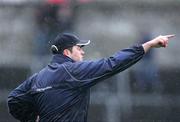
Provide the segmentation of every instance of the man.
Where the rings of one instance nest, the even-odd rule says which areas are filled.
[[[35,74],[25,81],[18,87],[10,93],[8,97],[8,101],[9,109],[10,113],[16,118],[26,122],[30,120],[34,117],[36,118],[38,116],[40,122],[87,122],[87,117],[90,95],[90,88],[94,85],[101,81],[114,75],[126,69],[140,60],[147,51],[154,47],[167,47],[168,42],[169,38],[173,37],[174,35],[159,36],[152,40],[141,45],[134,46],[123,50],[118,52],[112,56],[108,58],[101,59],[96,61],[82,61],[85,53],[82,48],[84,46],[89,44],[91,42],[88,40],[80,40],[77,36],[68,33],[64,33],[57,36],[51,43],[52,44],[51,48],[53,55],[52,61],[44,68],[39,72]],[[21,115],[19,115],[17,111],[21,111]],[[18,106],[21,101],[22,106]],[[29,106],[24,109],[23,106]],[[16,97],[16,100],[12,99]],[[30,103],[26,105],[25,103]]]

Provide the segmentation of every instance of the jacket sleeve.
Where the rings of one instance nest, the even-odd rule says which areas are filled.
[[[112,56],[108,58],[101,59],[96,61],[89,61],[79,62],[71,64],[64,64],[64,67],[66,71],[71,77],[73,80],[73,81],[77,82],[77,85],[81,87],[90,87],[94,85],[98,82],[102,80],[110,77],[126,69],[131,66],[137,62],[142,58],[144,54],[144,50],[142,46],[141,45],[137,45],[130,48],[124,49],[118,52]]]

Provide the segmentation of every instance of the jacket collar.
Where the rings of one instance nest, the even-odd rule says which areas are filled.
[[[65,62],[76,62],[74,60],[62,54],[57,54],[53,55],[51,62],[52,63],[57,63],[61,64]]]

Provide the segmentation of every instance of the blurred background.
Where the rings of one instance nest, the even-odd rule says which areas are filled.
[[[97,59],[110,56],[115,52],[119,50],[136,44],[145,42],[159,35],[170,34],[176,34],[176,37],[169,41],[169,46],[165,49],[155,49],[150,51],[142,60],[132,67],[125,71],[105,81],[98,84],[92,88],[88,122],[179,122],[180,120],[180,63],[180,34],[180,0],[94,0],[0,0],[0,122],[18,122],[8,114],[6,102],[8,93],[22,82],[28,77],[42,68],[51,60],[51,56],[49,48],[49,41],[53,39],[59,32],[73,32],[84,39],[90,39],[92,43],[88,46],[84,48],[86,52],[86,59]]]

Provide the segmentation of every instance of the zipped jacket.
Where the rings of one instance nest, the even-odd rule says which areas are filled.
[[[142,58],[144,54],[144,50],[141,45],[137,45],[120,51],[111,56],[111,57],[93,61],[87,61],[75,62],[70,58],[60,54],[53,55],[52,61],[48,65],[30,79],[35,79],[32,81],[28,81],[26,80],[23,84],[29,83],[29,86],[27,90],[23,90],[27,88],[20,87],[12,92],[10,96],[17,94],[17,91],[22,91],[30,92],[33,98],[32,102],[35,109],[39,116],[39,122],[87,122],[87,117],[90,95],[90,88],[99,82],[103,80],[113,76],[118,73],[126,69],[134,64]],[[23,86],[28,86],[26,85],[20,85]]]

